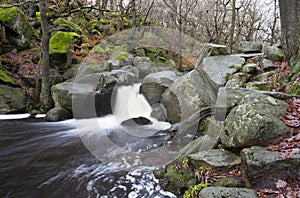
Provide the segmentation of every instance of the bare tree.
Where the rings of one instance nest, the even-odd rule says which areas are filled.
[[[49,71],[49,29],[47,17],[46,15],[47,11],[45,0],[40,0],[39,3],[40,13],[41,17],[42,35],[42,84],[40,96],[41,110],[45,111],[49,110],[52,106],[52,102],[50,90]]]

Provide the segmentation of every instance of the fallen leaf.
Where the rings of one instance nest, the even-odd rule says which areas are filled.
[[[275,184],[277,189],[284,188],[287,186],[287,182],[282,180],[278,180]]]

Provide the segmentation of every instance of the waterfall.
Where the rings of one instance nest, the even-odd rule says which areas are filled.
[[[139,93],[140,85],[142,84],[135,84],[131,86],[125,86],[119,87],[116,94],[113,99],[113,114],[118,123],[122,123],[121,122],[130,118],[144,117],[149,119],[152,120],[151,116],[150,116],[152,109],[151,107],[143,95]]]

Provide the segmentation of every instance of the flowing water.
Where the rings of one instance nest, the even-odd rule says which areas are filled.
[[[0,117],[0,197],[103,197],[128,197],[132,198],[139,197],[151,198],[170,197],[175,197],[172,193],[162,190],[149,167],[141,166],[137,166],[133,169],[123,169],[108,161],[103,162],[93,155],[83,140],[84,136],[78,129],[82,125],[88,128],[87,124],[91,119],[80,122],[74,120],[70,120],[54,123],[44,122],[37,119],[21,119],[5,120]],[[100,126],[100,131],[104,130],[106,135],[112,131],[119,135],[117,125],[112,122],[113,115],[100,118],[95,118]],[[114,148],[114,152],[124,149],[122,145]],[[119,119],[124,119],[124,113],[119,112],[120,108],[118,111]],[[146,117],[150,111],[148,106],[143,112]],[[103,152],[110,152],[106,147]],[[135,116],[141,112],[134,111]],[[156,155],[157,160],[162,156]],[[93,139],[95,136],[87,135]],[[142,148],[148,142],[142,144]],[[163,128],[167,126],[165,122]],[[135,142],[129,142],[130,145]],[[134,104],[138,104],[135,100]]]

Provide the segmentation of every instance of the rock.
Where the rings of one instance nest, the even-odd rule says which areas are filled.
[[[119,69],[121,70],[114,70],[110,72],[106,72],[98,73],[99,77],[99,80],[96,88],[97,90],[105,86],[106,84],[117,83],[125,85],[132,84],[138,82],[139,80],[138,76],[137,76],[133,73],[129,72],[125,70]]]
[[[283,62],[285,57],[284,58],[284,54],[282,50],[282,49],[279,48],[275,46],[264,46],[263,53],[264,51],[265,58],[270,60],[274,62]]]
[[[106,66],[108,66],[104,63],[96,63],[99,61],[92,59],[94,58],[86,57],[80,65],[78,69],[77,68],[77,73],[76,77],[78,78],[86,76],[91,74],[104,72],[106,70]]]
[[[259,90],[266,91],[270,91],[272,89],[273,85],[273,83],[271,82],[260,82],[255,81],[247,83],[246,84],[246,88],[248,89]]]
[[[240,41],[238,47],[238,51],[242,53],[250,53],[261,52],[262,48],[262,43],[258,42],[244,41]]]
[[[50,53],[51,54],[57,54],[55,53],[62,54],[67,54],[69,49],[70,49],[70,46],[76,42],[76,39],[80,39],[80,35],[76,34],[78,33],[71,32],[67,32],[57,31],[50,39],[49,47]]]
[[[130,53],[123,51],[116,51],[110,56],[110,60],[118,61],[120,66],[120,67],[128,65],[133,65],[133,62],[134,58]]]
[[[69,50],[74,48],[71,46],[76,43],[80,40],[80,35],[74,32],[66,32],[58,31],[51,37],[49,43],[50,61],[50,65],[54,66],[57,71],[62,72],[66,71],[71,59],[70,58],[70,54]]]
[[[214,56],[230,55],[230,51],[229,47],[222,45],[215,44],[211,43],[207,43],[207,44],[202,45],[200,51],[198,59],[199,59],[201,63],[205,57]]]
[[[146,76],[143,80],[141,87],[141,92],[145,97],[149,103],[151,105],[155,103],[160,103],[161,101],[161,96],[164,92],[178,77],[173,71],[163,71],[161,72],[153,73]]]
[[[131,118],[122,122],[121,125],[129,126],[133,126],[140,125],[140,126],[149,125],[153,124],[150,120],[144,117],[140,117],[136,118]]]
[[[207,151],[215,148],[217,145],[219,141],[219,137],[221,128],[216,122],[213,118],[207,118],[207,126],[204,132],[206,134],[202,136],[201,136],[196,139],[192,141],[179,151],[179,157],[183,157],[188,155],[203,151]]]
[[[70,112],[63,108],[59,107],[55,108],[54,108],[49,111],[46,115],[45,120],[48,121],[55,122],[62,121],[67,119],[71,119],[72,118],[72,114]]]
[[[72,112],[72,101],[73,83],[71,82],[64,82],[66,83],[61,83],[53,86],[51,89],[51,94],[56,107],[62,107],[70,112]]]
[[[128,72],[133,73],[137,78],[139,75],[139,70],[136,68],[130,65],[126,66],[123,66],[121,69]]]
[[[250,63],[243,66],[243,72],[246,73],[253,74],[256,70],[256,64]]]
[[[26,109],[26,99],[24,94],[20,88],[15,88],[5,85],[0,85],[0,114],[16,113],[20,113],[25,111]]]
[[[12,7],[10,8],[0,8],[0,19],[3,23],[5,27],[6,37],[9,42],[19,50],[23,50],[29,46],[29,41],[32,35],[32,29],[26,17],[22,11],[18,8],[16,7]]]
[[[137,68],[138,68],[139,72],[139,77],[142,79],[146,76],[152,72],[152,64],[150,58],[144,57],[135,57],[133,61],[133,65]]]
[[[79,68],[79,65],[73,65],[72,67],[62,74],[62,76],[63,80],[67,80],[71,79],[75,77]]]
[[[229,77],[229,79],[226,84],[225,87],[230,88],[240,88],[244,87],[245,83],[250,79],[251,75],[244,73],[239,73],[241,72],[237,73],[236,73]]]
[[[173,123],[179,122],[186,119],[197,111],[205,107],[212,106],[215,102],[215,95],[211,87],[205,80],[201,74],[196,70],[194,70],[179,78],[163,93],[162,98],[162,103],[166,111],[165,113],[167,120]]]
[[[263,59],[261,66],[262,70],[266,71],[271,70],[278,68],[279,67],[275,65],[272,61],[267,59]]]
[[[163,108],[161,104],[160,103],[156,103],[151,105],[152,108],[151,117],[157,119],[159,121],[166,121],[166,117],[165,117]]]
[[[257,198],[257,196],[254,190],[250,189],[242,188],[235,188],[217,187],[207,187],[200,191],[199,196],[199,197],[204,198],[223,198],[227,197],[246,198]]]
[[[3,68],[2,70],[2,67],[0,67],[0,83],[3,84],[16,87],[16,86],[20,85],[8,74],[10,73],[6,72]]]
[[[225,85],[227,76],[234,73],[238,70],[239,66],[241,68],[245,61],[244,58],[242,58],[235,56],[218,56],[214,57],[210,57],[204,58],[203,63],[203,67],[198,67],[197,70],[201,72],[202,69],[207,80],[211,83],[215,91],[217,91],[219,87],[221,87]]]
[[[192,166],[199,167],[204,165],[202,164],[206,164],[208,165],[214,169],[222,169],[224,168],[233,167],[241,164],[241,159],[237,156],[234,154],[228,151],[221,149],[215,149],[213,150],[205,151],[201,151],[197,153],[188,156],[189,162],[194,165]]]
[[[107,71],[111,71],[116,69],[120,69],[121,68],[121,64],[119,60],[107,60],[106,62],[106,66],[105,66]]]
[[[237,106],[232,109],[227,117],[221,130],[221,142],[225,148],[244,148],[256,145],[261,146],[265,146],[281,138],[288,136],[290,132],[290,128],[285,125],[280,119],[280,116],[284,115],[286,110],[287,104],[280,100],[272,98],[272,97],[260,94],[250,94],[252,95],[247,95],[239,102]]]
[[[274,71],[269,71],[271,72],[267,72],[257,75],[259,76],[256,76],[255,80],[261,82],[265,82],[274,75],[277,73]]]
[[[280,157],[280,153],[276,151],[270,151],[262,147],[255,146],[250,148],[246,148],[241,151],[242,167],[244,173],[244,177],[250,185],[252,184],[254,188],[258,187],[262,189],[269,189],[273,187],[274,183],[280,179],[285,181],[288,179],[299,179],[300,175],[300,154],[291,155],[291,157],[287,159]]]

